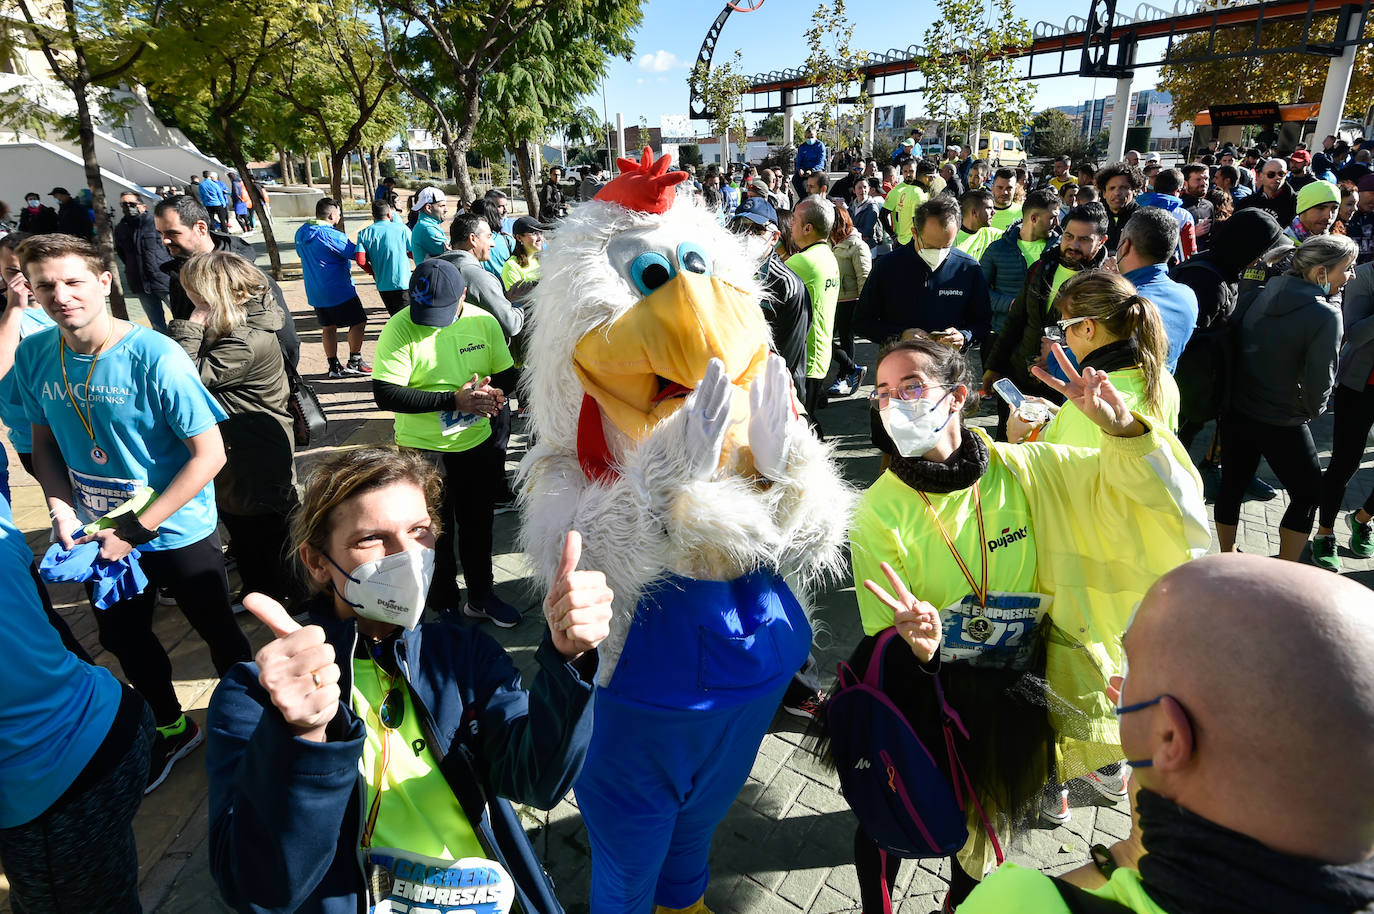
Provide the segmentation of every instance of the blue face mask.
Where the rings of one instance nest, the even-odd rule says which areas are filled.
[[[1165,695],[1161,695],[1152,699],[1123,706],[1115,706],[1114,711],[1118,719],[1123,715],[1143,710],[1161,702]],[[1122,678],[1119,695],[1124,695],[1129,663],[1123,654]],[[1153,760],[1128,760],[1127,763],[1133,768],[1145,768],[1153,766]]]

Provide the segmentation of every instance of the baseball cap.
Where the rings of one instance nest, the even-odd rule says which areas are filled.
[[[760,198],[749,198],[742,202],[734,214],[733,218],[744,218],[758,225],[776,225],[778,220],[775,208],[765,200]]]
[[[1143,157],[1144,162],[1149,163],[1157,163],[1161,162],[1161,155],[1157,152],[1150,152]]]
[[[456,319],[459,303],[466,291],[466,284],[459,269],[448,261],[433,258],[429,258],[416,267],[412,274],[409,287],[410,315],[412,322],[420,326],[447,328]]]
[[[1311,154],[1306,150],[1294,150],[1287,158],[1292,162],[1300,163],[1303,165],[1310,165],[1312,158]]]
[[[431,203],[442,202],[446,201],[446,196],[441,188],[433,187],[429,187],[422,190],[416,194],[411,206],[411,211],[418,211]]]
[[[1302,213],[1311,207],[1340,202],[1340,192],[1336,185],[1323,180],[1317,180],[1304,185],[1297,194],[1296,213]]]
[[[904,140],[902,145],[910,147],[914,147],[915,143],[914,138],[909,137]]]
[[[766,196],[771,193],[771,189],[767,185],[761,178],[754,178],[748,183],[748,189]]]
[[[512,233],[516,235],[524,234],[532,232],[542,232],[547,231],[552,227],[547,224],[541,222],[530,216],[526,215],[518,218],[514,221],[513,226]]]

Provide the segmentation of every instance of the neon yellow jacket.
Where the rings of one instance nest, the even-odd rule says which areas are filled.
[[[1070,910],[1049,876],[1007,862],[986,878],[959,907],[960,914],[1068,914]],[[1115,870],[1108,884],[1091,892],[1100,898],[1120,903],[1138,914],[1169,914],[1150,898],[1141,883],[1139,873],[1123,867]]]
[[[1025,526],[1026,536],[990,552],[989,588],[1007,591],[1032,590],[1052,596],[1047,674],[1050,686],[1082,715],[1072,733],[1064,720],[1056,720],[1065,780],[1120,758],[1115,714],[1104,690],[1107,676],[1120,674],[1122,637],[1131,613],[1150,586],[1171,568],[1205,553],[1211,540],[1198,476],[1177,438],[1136,414],[1150,431],[1132,440],[1104,436],[1100,450],[1039,443],[1019,445],[991,442],[979,428],[964,431],[982,436],[990,449],[990,464],[981,482],[987,538],[1001,538]],[[857,594],[866,634],[891,626],[891,613],[862,586],[866,578],[885,583],[878,563],[888,560],[916,597],[945,608],[969,590],[920,497],[888,471],[863,495],[851,529],[851,550]],[[980,553],[969,491],[928,496],[974,576],[979,574]]]
[[[1165,373],[1161,377],[1162,405],[1159,416],[1147,410],[1144,377],[1141,368],[1134,367],[1109,372],[1108,377],[1132,410],[1162,420],[1172,433],[1177,431],[1181,395],[1171,374]],[[1037,439],[1042,442],[1084,447],[1099,447],[1103,436],[1101,430],[1071,402],[1066,402]]]

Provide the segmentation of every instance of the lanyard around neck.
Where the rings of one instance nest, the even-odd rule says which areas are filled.
[[[83,414],[82,405],[78,403],[68,379],[65,360],[66,343],[59,332],[59,358],[64,386],[67,397],[92,442],[97,442],[94,434],[89,392],[90,382],[100,355],[108,344],[113,334],[114,320],[110,319],[106,337],[93,354],[91,362],[83,389],[84,393],[82,399],[86,409]]]
[[[966,562],[962,557],[944,526],[925,492],[917,492],[926,505],[945,543],[976,598],[981,609],[987,610],[989,559],[979,484],[975,482],[973,489],[981,556],[981,586],[974,578]]]

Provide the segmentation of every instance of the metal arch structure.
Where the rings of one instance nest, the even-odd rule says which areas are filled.
[[[707,31],[697,57],[697,65],[705,64],[707,71],[712,65],[714,51],[721,32],[732,12],[751,12],[761,8],[766,0],[727,0],[726,4]],[[694,87],[690,89],[689,118],[695,120],[709,120],[715,116],[715,112],[711,111]]]
[[[1071,14],[1062,25],[1041,21],[1033,26],[1030,46],[1008,50],[1007,57],[1029,61],[1024,80],[1072,75],[1117,77],[1129,75],[1135,67],[1150,67],[1170,63],[1192,63],[1288,53],[1305,53],[1337,58],[1349,47],[1374,43],[1374,35],[1367,26],[1374,11],[1374,0],[1259,0],[1222,5],[1206,0],[1174,0],[1170,10],[1141,1],[1131,14],[1117,9],[1117,0],[1092,0],[1088,18]],[[930,56],[922,45],[916,44],[868,55],[861,72],[870,97],[922,92],[926,85],[917,68],[917,61]],[[801,67],[756,74],[751,79],[746,106],[752,113],[773,113],[814,103],[814,87]],[[1263,25],[1279,22],[1303,22],[1303,38],[1299,43],[1282,47],[1261,45]],[[1216,48],[1216,30],[1239,27],[1254,28],[1248,47],[1234,51]],[[1309,41],[1313,18],[1334,13],[1339,17],[1332,41]],[[1177,40],[1200,32],[1212,35],[1201,54],[1171,56]],[[1149,59],[1137,59],[1137,46],[1142,41],[1165,39],[1165,51]]]

